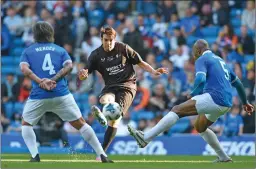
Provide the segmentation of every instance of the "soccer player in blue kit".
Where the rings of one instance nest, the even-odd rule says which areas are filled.
[[[63,121],[67,121],[75,128],[79,130],[84,140],[88,142],[96,152],[97,156],[101,156],[101,162],[110,163],[114,161],[109,160],[93,130],[84,120],[78,107],[73,97],[68,88],[67,82],[64,77],[72,71],[72,62],[70,57],[66,51],[61,47],[54,44],[54,29],[49,23],[39,21],[32,27],[35,43],[26,49],[24,51],[21,57],[20,67],[23,74],[32,80],[32,89],[29,98],[26,103],[23,111],[22,130],[22,136],[32,156],[30,162],[40,162],[39,154],[36,143],[36,137],[33,129],[33,125],[36,125],[45,112],[50,111],[58,115]]]
[[[144,147],[154,138],[161,133],[167,130],[177,122],[182,117],[194,115],[198,115],[194,126],[201,136],[215,151],[218,157],[214,162],[232,162],[232,160],[223,150],[214,132],[207,128],[211,125],[222,115],[229,111],[232,105],[232,86],[236,88],[243,105],[243,109],[250,115],[254,111],[254,107],[248,103],[243,85],[238,77],[234,73],[233,71],[228,69],[223,59],[213,54],[209,49],[208,43],[205,40],[201,39],[196,41],[193,47],[193,53],[195,61],[195,67],[196,75],[194,84],[194,88],[189,97],[193,96],[191,99],[179,105],[174,106],[170,112],[166,115],[150,130],[144,133],[141,131],[136,130],[130,126],[127,127],[130,133],[136,140],[140,147]]]

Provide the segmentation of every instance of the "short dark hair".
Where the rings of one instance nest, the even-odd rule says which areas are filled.
[[[207,41],[203,39],[198,39],[200,40],[197,40],[193,46],[192,52],[196,59],[201,56],[204,51],[209,50],[209,45]]]
[[[102,27],[100,31],[100,35],[102,39],[104,34],[111,36],[112,34],[115,38],[116,36],[116,32],[111,26],[107,25],[103,27]]]
[[[32,29],[35,42],[43,43],[44,42],[54,42],[54,30],[52,26],[47,22],[43,21],[40,21],[38,22],[34,25]]]

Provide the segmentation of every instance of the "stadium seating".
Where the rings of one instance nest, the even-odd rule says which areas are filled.
[[[129,1],[117,1],[116,3],[116,7],[118,10],[119,11],[126,11],[127,10],[129,5],[130,5],[131,2]]]
[[[12,56],[5,56],[1,57],[1,60],[2,66],[5,65],[9,65],[13,64],[14,59],[13,58]]]
[[[15,67],[11,66],[5,66],[3,65],[1,69],[1,73],[6,75],[7,74],[12,73],[16,73],[16,71]]]
[[[239,17],[241,15],[242,11],[243,10],[235,8],[231,10],[230,15],[231,18]]]
[[[216,38],[218,35],[218,33],[220,29],[220,27],[216,26],[209,26],[211,27],[206,27],[201,29],[201,31],[204,37],[212,37]]]
[[[88,15],[89,15],[89,22],[91,25],[92,26],[99,27],[102,22],[103,22],[104,18],[104,12],[101,10],[92,10],[94,11],[90,11]]]
[[[23,106],[24,108],[24,103],[19,102],[15,102],[13,106],[13,111],[16,113],[22,114]]]
[[[206,37],[204,39],[210,44],[208,45],[212,45],[215,41],[216,43],[216,37]]]
[[[11,119],[12,116],[14,112],[13,109],[14,106],[12,102],[8,102],[4,104],[5,108],[4,106],[5,110],[5,114],[7,118]]]
[[[137,112],[133,113],[132,111],[131,115],[131,119],[135,121],[138,121],[143,119],[150,120],[154,118],[155,116],[153,112],[147,111],[139,111],[141,112]]]
[[[15,38],[13,41],[13,46],[18,47],[23,47],[24,45],[24,43],[22,39],[20,38]]]
[[[232,18],[231,21],[232,24],[234,28],[242,26],[241,25],[241,19],[236,18]]]
[[[200,39],[194,36],[188,36],[186,40],[187,40],[188,47],[189,45],[191,47],[197,39]]]
[[[171,127],[168,134],[181,133],[187,132],[185,131],[188,130],[190,126],[190,122],[189,117],[184,117],[186,118],[182,118],[178,121],[177,122],[174,126]]]
[[[21,55],[25,48],[21,47],[17,47],[15,48],[11,51],[11,54],[14,56],[21,56]]]
[[[11,64],[18,67],[20,62],[20,56],[17,56],[13,58],[13,63]]]

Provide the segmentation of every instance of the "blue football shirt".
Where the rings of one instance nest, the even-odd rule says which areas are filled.
[[[203,55],[198,58],[195,63],[196,74],[201,73],[202,73],[206,75],[206,82],[204,88],[203,93],[209,93],[215,103],[221,106],[230,107],[232,106],[232,85],[231,85],[237,78],[234,72],[230,69],[228,67],[225,63],[223,59],[217,56],[209,50],[208,50],[203,53]]]
[[[21,56],[20,64],[25,63],[23,64],[28,64],[31,70],[40,78],[51,78],[55,76],[63,67],[63,65],[67,62],[72,62],[70,57],[64,48],[61,47],[53,43],[35,43],[23,51],[22,55]],[[47,91],[39,87],[39,84],[34,81],[32,81],[32,88],[29,99],[41,99],[52,98],[66,95],[70,93],[67,82],[65,78],[61,78],[57,83],[57,86],[51,91]]]

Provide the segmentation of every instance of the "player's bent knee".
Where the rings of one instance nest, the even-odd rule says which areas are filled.
[[[202,133],[202,132],[206,131],[207,127],[208,126],[203,126],[197,123],[194,125],[194,126],[196,130],[198,133]]]
[[[32,126],[32,125],[25,121],[24,122],[24,118],[22,121],[22,125],[25,126]]]
[[[196,129],[198,133],[202,133],[206,131],[207,128],[200,128]]]
[[[78,130],[86,123],[84,119],[82,117],[74,121],[69,122],[72,126]]]
[[[100,99],[100,103],[104,105],[105,104],[110,103],[115,101],[115,99],[114,94],[109,94],[111,93],[103,95]]]

